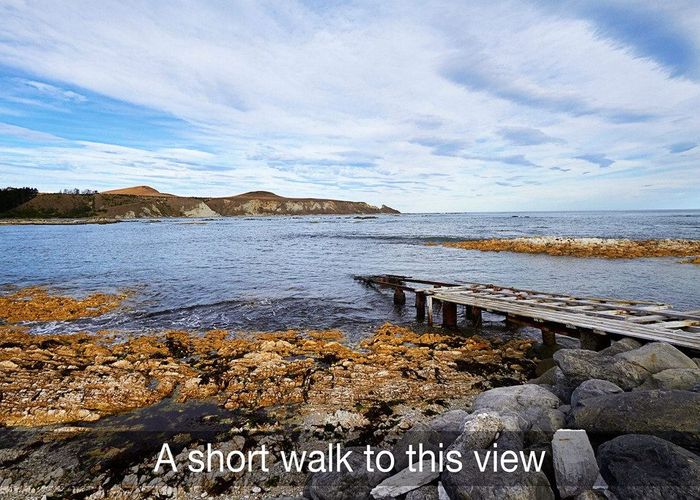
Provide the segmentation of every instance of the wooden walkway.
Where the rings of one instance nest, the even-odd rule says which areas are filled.
[[[394,302],[400,305],[405,303],[405,291],[415,292],[417,317],[420,322],[425,318],[427,309],[427,323],[432,326],[437,308],[441,309],[443,327],[456,329],[458,321],[457,305],[465,306],[465,318],[477,326],[481,324],[483,311],[503,315],[507,323],[514,328],[525,325],[540,328],[545,344],[554,344],[556,333],[580,338],[582,347],[597,350],[609,345],[611,339],[630,337],[645,341],[664,341],[680,347],[700,351],[700,311],[683,312],[674,310],[667,304],[645,301],[573,296],[476,283],[450,283],[415,279],[407,276],[382,275],[378,276],[356,276],[357,279],[369,285],[394,289]]]

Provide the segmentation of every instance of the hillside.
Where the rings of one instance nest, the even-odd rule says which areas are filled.
[[[228,197],[214,198],[183,197],[162,193],[149,186],[136,186],[136,187],[114,190],[96,194],[39,194],[30,200],[5,213],[0,214],[4,218],[81,218],[85,217],[115,219],[172,217],[202,217],[267,215],[377,214],[384,213],[393,214],[399,212],[387,206],[376,207],[363,202],[309,198],[286,198],[267,191],[256,191]]]

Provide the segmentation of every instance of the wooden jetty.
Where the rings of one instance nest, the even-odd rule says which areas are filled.
[[[356,276],[357,280],[369,285],[393,289],[395,305],[405,305],[407,291],[415,294],[416,317],[420,321],[426,320],[432,327],[437,309],[441,309],[443,327],[453,329],[458,327],[458,306],[464,306],[465,316],[475,326],[481,325],[483,311],[504,316],[507,324],[516,328],[520,326],[532,326],[541,330],[544,344],[551,345],[556,344],[555,333],[580,338],[582,348],[598,350],[610,345],[611,339],[630,337],[645,341],[661,341],[700,352],[700,310],[684,312],[673,310],[669,304],[647,301],[575,296],[520,289],[490,284],[470,283],[453,283],[416,279],[408,276],[386,275]]]

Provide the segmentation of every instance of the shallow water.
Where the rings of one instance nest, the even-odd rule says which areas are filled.
[[[82,329],[115,328],[137,331],[167,328],[253,330],[275,330],[289,328],[341,328],[355,339],[387,320],[409,324],[414,318],[413,308],[395,309],[389,292],[380,293],[351,279],[354,274],[393,273],[438,280],[494,283],[538,290],[669,302],[679,309],[700,309],[700,266],[680,263],[678,258],[619,260],[589,259],[506,253],[487,253],[425,245],[434,241],[538,235],[700,239],[700,211],[639,212],[423,214],[363,218],[343,216],[229,218],[203,221],[172,219],[158,221],[140,220],[108,225],[50,226],[0,226],[0,286],[46,285],[78,296],[93,291],[135,290],[126,308],[97,319],[35,326],[36,331],[68,331]]]

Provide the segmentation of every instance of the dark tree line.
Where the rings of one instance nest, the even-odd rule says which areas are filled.
[[[36,188],[25,187],[21,188],[7,187],[0,189],[0,213],[8,211],[13,209],[37,196],[38,192]]]

